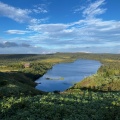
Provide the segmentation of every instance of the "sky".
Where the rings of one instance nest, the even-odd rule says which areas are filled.
[[[63,0],[0,0],[0,54],[43,54],[59,52],[76,52],[99,53],[111,53],[120,54],[120,12],[119,14],[120,8],[120,0]]]

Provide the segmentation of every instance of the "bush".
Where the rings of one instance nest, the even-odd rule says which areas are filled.
[[[0,86],[4,86],[8,84],[8,81],[7,80],[3,80],[1,81],[0,82]]]

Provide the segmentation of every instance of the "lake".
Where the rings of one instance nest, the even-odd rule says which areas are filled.
[[[84,78],[96,73],[98,69],[101,65],[101,63],[99,61],[91,60],[80,59],[73,62],[69,63],[60,63],[53,66],[52,69],[48,70],[46,74],[45,74],[34,82],[39,83],[41,84],[37,84],[36,89],[48,92],[52,92],[57,90],[58,91],[63,91],[69,88],[75,84],[76,83],[84,79]]]

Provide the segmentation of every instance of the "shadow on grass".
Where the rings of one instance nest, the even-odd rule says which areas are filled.
[[[4,96],[7,97],[16,96],[20,96],[22,94],[26,96],[31,96],[32,94],[32,96],[45,93],[46,92],[39,91],[35,89],[36,83],[35,83],[33,78],[30,77],[35,75],[31,74],[30,75],[32,76],[27,75],[29,74],[26,75],[25,73],[21,72],[8,72],[4,73],[0,72],[0,98],[3,98]]]

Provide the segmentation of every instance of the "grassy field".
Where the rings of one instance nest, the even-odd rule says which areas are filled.
[[[39,55],[0,55],[0,120],[17,120],[15,119],[24,120],[74,120],[119,120],[120,118],[120,55],[116,54],[98,54],[76,53],[55,53],[57,54]],[[96,60],[100,61],[102,65],[99,69],[96,74],[86,78],[72,87],[65,91],[60,93],[47,93],[43,91],[39,91],[35,89],[36,84],[33,82],[38,78],[44,74],[47,70],[51,69],[53,65],[58,63],[65,62],[71,62],[77,59],[89,59]],[[27,64],[29,66],[24,66]]]

